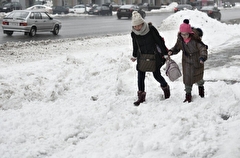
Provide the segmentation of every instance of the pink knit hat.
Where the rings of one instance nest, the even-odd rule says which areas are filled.
[[[180,27],[179,31],[181,32],[194,33],[191,28],[191,24],[190,26],[189,21],[188,19],[184,19],[183,23],[180,25]]]

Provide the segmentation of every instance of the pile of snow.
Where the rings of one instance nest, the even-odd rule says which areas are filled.
[[[81,38],[51,41],[8,43],[0,45],[0,150],[1,158],[78,158],[157,158],[161,157],[168,158],[188,158],[192,157],[203,158],[239,158],[240,152],[239,136],[240,128],[240,103],[239,80],[240,76],[239,61],[240,55],[233,55],[229,48],[238,47],[240,40],[239,25],[229,25],[218,22],[197,11],[181,11],[165,19],[159,28],[159,32],[164,38],[168,47],[172,47],[175,43],[178,27],[184,18],[189,18],[192,25],[203,29],[204,33],[203,41],[209,46],[209,56],[220,53],[223,49],[229,54],[231,61],[220,66],[217,64],[213,67],[210,62],[217,62],[210,58],[206,63],[205,77],[206,81],[205,86],[206,94],[205,98],[199,98],[197,86],[193,86],[193,103],[183,103],[185,95],[182,78],[172,83],[166,76],[164,71],[165,65],[161,70],[171,89],[171,98],[163,100],[163,93],[159,85],[154,79],[151,73],[146,73],[146,90],[147,94],[146,101],[138,107],[132,105],[136,99],[137,85],[137,73],[135,69],[135,64],[130,61],[132,46],[130,34],[97,38]],[[172,57],[181,66],[181,53]],[[233,81],[231,85],[228,81]]]
[[[170,3],[170,4],[160,8],[161,9],[154,9],[150,11],[152,12],[173,12],[174,8],[178,6],[178,3],[174,2]]]
[[[176,37],[177,32],[172,30],[178,30],[179,26],[183,21],[182,19],[189,19],[190,21],[191,26],[196,27],[202,28],[204,32],[203,41],[210,44],[209,46],[212,48],[218,47],[222,45],[231,42],[229,43],[235,42],[235,38],[238,42],[239,34],[231,30],[235,30],[239,29],[239,25],[227,25],[223,23],[217,22],[216,19],[209,18],[206,14],[197,10],[191,11],[192,10],[187,10],[183,12],[185,13],[176,13],[170,16],[162,22],[162,24],[159,28],[161,32],[163,32],[164,36],[168,36],[169,34],[174,33],[175,34],[170,36],[175,38],[168,39],[167,42],[170,42],[170,46],[174,41],[175,43],[177,35]],[[212,36],[213,34],[217,41],[213,41]]]

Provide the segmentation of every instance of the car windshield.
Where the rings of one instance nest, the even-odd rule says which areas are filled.
[[[202,7],[202,10],[210,10],[214,8],[213,6],[206,6]]]
[[[12,12],[4,18],[15,18],[18,19],[16,18],[23,19],[24,19],[28,16],[29,12],[24,12],[20,11],[22,12]]]
[[[79,5],[74,7],[72,8],[85,8],[85,6],[83,5]]]
[[[119,7],[122,8],[128,8],[126,9],[131,8],[132,8],[132,5],[126,5]]]
[[[11,3],[8,3],[3,6],[5,7],[10,7],[11,5]]]
[[[176,7],[181,8],[189,8],[191,6],[187,5],[179,5]]]

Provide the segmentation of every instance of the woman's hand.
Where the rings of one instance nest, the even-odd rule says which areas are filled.
[[[204,64],[204,58],[202,57],[200,57],[200,63],[203,64]]]
[[[133,57],[131,58],[132,62],[135,62],[136,60],[137,59]]]
[[[173,54],[172,53],[171,51],[168,51],[168,54],[169,56]]]

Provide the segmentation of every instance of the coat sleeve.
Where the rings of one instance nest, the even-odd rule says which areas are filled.
[[[198,41],[197,46],[199,50],[200,55],[199,60],[202,60],[204,63],[206,61],[208,57],[208,53],[207,48],[205,44],[201,43],[200,44]]]
[[[131,34],[132,40],[133,50],[132,55],[133,57],[137,57],[138,53],[138,46],[137,45],[135,36],[133,32]]]
[[[182,41],[179,36],[178,34],[177,40],[175,44],[169,51],[171,51],[173,55],[178,54],[179,53],[181,49],[181,45]]]
[[[151,25],[150,28],[153,34],[153,37],[156,43],[159,47],[161,49],[161,53],[163,53],[163,55],[167,55],[168,54],[168,50],[165,44],[164,38],[160,35],[158,31],[155,27]]]

